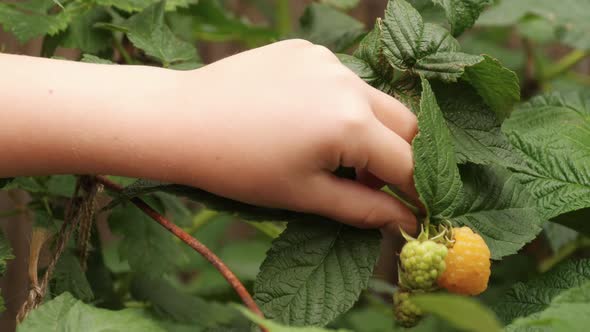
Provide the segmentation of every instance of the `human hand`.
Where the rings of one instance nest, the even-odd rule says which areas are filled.
[[[416,224],[415,216],[404,204],[376,188],[386,183],[393,184],[409,197],[415,199],[411,141],[417,130],[416,117],[395,99],[369,86],[344,66],[328,49],[300,40],[289,40],[241,53],[196,70],[184,72],[144,66],[97,65],[0,54],[0,67],[8,79],[1,81],[3,115],[12,121],[0,131],[0,149],[8,163],[0,164],[0,177],[57,174],[107,174],[146,178],[195,186],[219,195],[253,204],[319,214],[356,226],[395,229],[400,225],[412,232]],[[357,168],[360,181],[344,180],[331,174],[340,166]],[[24,140],[22,133],[33,133]]]
[[[417,196],[413,182],[413,163],[410,143],[417,130],[417,118],[397,100],[369,86],[347,68],[328,49],[300,40],[288,40],[235,55],[194,71],[182,73],[183,87],[173,112],[174,124],[184,143],[182,157],[188,168],[195,172],[185,177],[191,184],[220,195],[253,204],[319,214],[359,227],[398,229],[400,225],[410,231],[415,229],[416,220],[411,211],[398,200],[388,194],[368,185],[376,176],[383,183],[392,184],[414,200]],[[338,178],[331,173],[340,166],[357,168],[360,182]]]

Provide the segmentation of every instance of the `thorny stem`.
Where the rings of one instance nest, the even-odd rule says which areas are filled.
[[[131,199],[132,203],[150,217],[200,254],[206,259],[218,270],[240,297],[244,303],[252,312],[261,317],[265,317],[247,290],[232,271],[225,264],[222,260],[203,244],[190,235],[153,209],[140,198],[135,197]],[[96,180],[107,188],[113,191],[119,192],[123,190],[121,186],[115,183],[103,176],[96,176]],[[264,326],[259,327],[264,332],[269,332]]]

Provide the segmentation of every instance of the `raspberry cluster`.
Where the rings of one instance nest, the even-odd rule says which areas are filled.
[[[440,225],[438,230],[431,226],[425,230],[415,239],[402,232],[407,241],[400,254],[399,283],[399,289],[394,295],[394,311],[396,319],[401,326],[411,327],[417,324],[423,313],[411,300],[412,294],[436,291],[440,287],[454,293],[469,295],[477,295],[484,291],[487,287],[490,271],[490,251],[482,237],[474,232],[468,227],[453,228]]]

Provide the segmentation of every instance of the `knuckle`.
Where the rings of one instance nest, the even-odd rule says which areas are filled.
[[[317,56],[322,58],[327,59],[334,61],[339,61],[336,55],[326,47],[321,45],[314,45],[313,47],[313,51]]]
[[[364,134],[368,131],[370,123],[370,118],[364,112],[354,111],[350,111],[344,113],[341,117],[339,123],[339,127],[342,131],[345,136],[354,135],[356,136]]]
[[[283,41],[283,43],[287,43],[298,47],[307,47],[314,46],[312,45],[314,44],[307,40],[299,38],[293,38],[295,39],[290,39]]]
[[[340,82],[344,84],[350,84],[352,88],[356,89],[360,78],[347,68],[339,63],[338,64],[334,66],[333,72],[332,74],[338,82]]]

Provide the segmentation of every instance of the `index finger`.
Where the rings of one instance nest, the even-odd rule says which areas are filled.
[[[401,137],[409,143],[411,143],[416,134],[418,129],[417,124],[417,118],[405,105],[395,98],[367,84],[367,89],[371,108],[374,114],[381,123]]]

